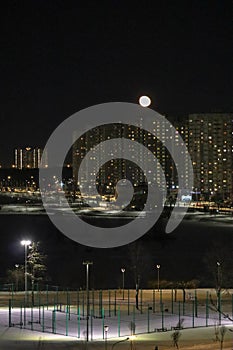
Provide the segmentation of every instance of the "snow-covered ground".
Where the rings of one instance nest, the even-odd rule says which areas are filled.
[[[79,321],[76,314],[70,314],[70,319],[67,312],[58,312],[54,313],[52,309],[40,310],[35,308],[32,313],[31,309],[24,310],[15,308],[12,311],[12,327],[9,327],[9,310],[3,307],[0,311],[0,350],[11,349],[52,349],[86,349],[85,345],[86,339],[87,321],[85,317]],[[163,339],[171,340],[172,327],[176,326],[179,320],[179,315],[166,313],[162,319],[161,313],[157,312],[148,316],[148,313],[129,315],[129,317],[126,312],[121,315],[119,323],[119,315],[115,317],[105,317],[104,319],[90,318],[88,323],[89,335],[88,349],[104,349],[106,344],[104,326],[108,324],[107,342],[112,346],[115,342],[122,341],[119,345],[123,349],[127,349],[124,344],[130,341],[131,327],[132,322],[134,322],[137,342],[141,342],[140,349],[148,349],[146,345],[153,343],[155,344]],[[182,334],[186,334],[188,338],[192,336],[198,341],[198,333],[201,341],[203,334],[203,330],[209,330],[209,334],[215,335],[212,327],[206,327],[206,319],[204,313],[197,316],[200,317],[186,316],[180,316],[180,318],[184,320],[183,325]],[[208,325],[218,325],[218,315],[213,312],[208,319]],[[228,320],[222,319],[220,324],[230,328],[233,323]],[[195,332],[193,326],[198,327]],[[143,340],[145,345],[142,345]]]

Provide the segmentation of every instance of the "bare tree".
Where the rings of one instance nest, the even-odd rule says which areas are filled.
[[[138,310],[139,306],[138,299],[142,273],[143,271],[143,247],[141,242],[137,241],[129,245],[129,256],[131,263],[131,267],[134,275],[135,289],[136,293],[135,297],[136,301],[136,307]]]
[[[174,347],[178,349],[179,349],[179,340],[181,336],[181,332],[179,330],[175,330],[177,331],[174,331],[171,335],[173,346]]]
[[[232,285],[233,279],[232,280],[233,272],[233,268],[232,245],[229,241],[225,241],[225,239],[220,239],[222,240],[215,241],[210,247],[206,253],[204,259],[204,263],[206,270],[205,280],[209,280],[209,282],[213,284],[215,288],[217,296],[219,297],[223,288],[228,288]]]
[[[176,347],[174,348],[179,349],[179,342],[181,335],[181,331],[180,331],[183,327],[184,319],[181,319],[177,324],[175,328],[174,328],[175,330],[171,335],[173,347]]]
[[[215,325],[215,330],[214,328],[215,336],[214,341],[217,342],[219,342],[220,348],[220,350],[224,349],[223,348],[224,338],[227,331],[227,328],[224,326],[218,327],[220,326]]]
[[[214,341],[216,341],[220,343],[220,350],[224,349],[223,348],[223,345],[225,334],[227,330],[227,328],[224,326],[218,327],[220,326],[215,326],[215,337]],[[226,319],[227,319],[232,322],[233,322],[233,318],[229,316],[230,315],[224,312],[223,312],[219,303],[214,301],[211,295],[210,298],[210,304],[211,302],[210,309],[212,310],[219,313],[219,315],[221,315]],[[233,332],[233,329],[228,328],[230,329],[228,329],[231,332]]]
[[[7,270],[7,275],[6,279],[8,283],[11,283],[15,285],[15,290],[17,291],[22,289],[24,284],[24,266],[23,266],[16,264],[14,268],[10,269]]]
[[[220,303],[219,303],[217,299],[217,302],[213,300],[212,296],[210,294],[210,304],[209,308],[214,311],[218,313],[224,317],[224,318],[229,320],[229,321],[233,322],[233,318],[229,316],[230,315],[222,311]]]

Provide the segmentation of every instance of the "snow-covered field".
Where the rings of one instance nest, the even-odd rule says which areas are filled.
[[[85,318],[78,322],[77,315],[71,314],[68,320],[68,314],[61,312],[56,312],[56,325],[54,329],[54,314],[52,310],[44,310],[43,315],[39,313],[39,309],[33,309],[33,315],[31,309],[27,309],[24,314],[20,309],[14,308],[12,314],[12,327],[9,327],[9,310],[3,307],[0,311],[0,350],[15,349],[49,349],[87,349],[86,344],[86,338],[87,322]],[[135,314],[136,338],[130,339],[132,315],[128,316],[126,313],[121,316],[120,329],[119,327],[119,317],[105,317],[104,320],[100,319],[89,319],[89,336],[88,349],[105,349],[106,344],[110,350],[114,345],[114,349],[129,349],[129,342],[134,342],[138,344],[137,349],[154,349],[155,344],[161,344],[159,349],[164,349],[163,344],[171,343],[171,334],[175,331],[170,328],[176,326],[179,320],[178,315],[166,314],[162,320],[160,313],[151,314],[148,322],[148,314]],[[213,327],[206,327],[206,320],[204,316],[199,315],[199,317],[181,316],[184,321],[183,326],[188,329],[181,329],[182,339],[187,341],[193,338],[195,343],[201,342],[202,338],[212,340],[214,337],[214,331]],[[230,328],[232,323],[226,319],[222,319],[220,324]],[[217,319],[210,316],[207,324],[214,325],[218,323]],[[104,329],[104,325],[108,325],[107,344]],[[232,332],[227,332],[228,340],[232,336]],[[115,345],[117,341],[122,341]],[[161,329],[163,325],[164,330]]]

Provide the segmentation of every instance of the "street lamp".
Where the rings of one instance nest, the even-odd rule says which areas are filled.
[[[216,264],[217,264],[217,285],[218,291],[221,287],[220,274],[220,272],[221,264],[218,260]]]
[[[107,335],[109,328],[109,326],[107,325],[104,326],[105,338],[105,350],[107,350]]]
[[[27,248],[31,243],[31,241],[29,240],[22,240],[21,243],[21,245],[25,246],[24,247],[25,263],[25,301],[27,304]]]
[[[16,272],[16,290],[18,293],[18,285],[19,277],[18,272],[19,264],[15,264]]]
[[[221,309],[220,311],[221,307],[221,280],[220,276],[221,270],[220,272],[221,267],[221,263],[218,261],[216,262],[217,266],[217,306],[219,310],[219,319],[221,316]]]
[[[87,304],[86,309],[87,309],[86,326],[86,332],[87,336],[86,340],[88,343],[89,339],[89,265],[92,265],[93,263],[94,262],[86,261],[82,263],[84,264],[82,265],[86,265],[86,298]]]
[[[124,278],[125,268],[121,268],[122,276],[122,283],[123,297],[123,301],[124,299]]]
[[[157,278],[158,292],[160,288],[160,279],[159,281],[160,275],[159,277],[160,265],[158,264],[156,265],[157,269]]]

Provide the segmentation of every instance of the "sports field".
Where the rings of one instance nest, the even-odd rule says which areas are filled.
[[[211,300],[216,303],[216,294],[214,290],[200,289],[196,290],[186,290],[185,295],[182,290],[173,291],[169,290],[158,291],[144,290],[139,292],[139,308],[135,309],[135,290],[125,291],[123,296],[123,290],[111,291],[91,291],[89,297],[89,318],[86,317],[86,291],[78,291],[40,292],[34,294],[34,306],[24,304],[24,292],[14,293],[13,298],[11,293],[1,293],[0,298],[1,307],[0,312],[0,349],[87,349],[105,349],[136,349],[154,349],[157,345],[159,350],[164,349],[174,348],[172,335],[177,331],[179,335],[178,345],[180,349],[220,349],[221,331],[225,332],[223,339],[223,349],[232,349],[232,321],[223,315],[228,315],[231,319],[232,307],[232,290],[224,291],[221,297],[222,314],[214,310]],[[13,304],[9,309],[9,299]],[[104,331],[107,324],[109,332]],[[29,291],[29,303],[32,296]],[[87,343],[87,326],[88,327],[88,345]]]

